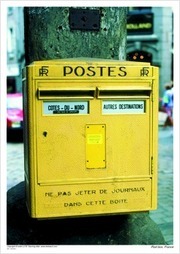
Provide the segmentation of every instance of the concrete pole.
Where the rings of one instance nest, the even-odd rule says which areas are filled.
[[[27,7],[25,10],[25,51],[26,65],[36,60],[57,59],[79,57],[87,57],[111,59],[118,59],[125,60],[126,56],[126,18],[127,8],[123,7],[119,7],[83,8],[83,10],[89,11],[84,18],[82,14],[81,20],[77,19],[77,23],[83,21],[92,21],[93,18],[90,12],[93,10],[99,11],[99,20],[100,26],[98,30],[94,31],[84,29],[72,30],[69,17],[73,9],[66,7]]]

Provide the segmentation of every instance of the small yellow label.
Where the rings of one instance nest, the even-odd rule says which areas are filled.
[[[102,144],[103,142],[103,135],[101,134],[88,134],[87,137],[87,144]]]
[[[90,124],[86,125],[86,168],[90,169],[105,168],[106,166],[105,146],[105,129],[106,129],[104,124]]]

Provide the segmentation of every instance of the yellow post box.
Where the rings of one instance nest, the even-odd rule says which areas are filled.
[[[112,60],[77,58],[56,60],[36,61],[25,68],[23,77],[24,87],[25,135],[25,176],[27,205],[30,215],[35,218],[69,217],[103,215],[136,212],[147,211],[157,209],[157,148],[158,126],[158,68],[153,66],[148,63]]]

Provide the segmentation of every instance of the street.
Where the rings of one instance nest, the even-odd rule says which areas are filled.
[[[150,212],[150,216],[158,225],[161,231],[162,232],[166,242],[171,245],[173,244],[173,131],[172,127],[167,127],[165,130],[163,127],[159,127],[159,131],[158,158],[158,209]]]
[[[24,153],[23,151],[24,147],[23,143],[7,143],[7,190],[19,183],[19,182],[24,181]]]
[[[150,211],[150,216],[152,220],[157,223],[164,237],[167,244],[169,245],[173,245],[173,130],[170,126],[165,129],[163,127],[159,127],[159,159],[158,166],[159,164],[158,179],[158,209],[154,211]],[[23,143],[7,143],[7,190],[24,180],[24,170]]]

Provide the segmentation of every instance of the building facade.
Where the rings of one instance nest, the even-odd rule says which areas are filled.
[[[159,67],[160,78],[159,79],[160,84],[159,91],[159,96],[162,97],[164,89],[164,85],[173,80],[173,15],[172,8],[168,7],[130,7],[127,18],[127,60],[136,61],[150,62],[151,64]]]
[[[21,92],[22,90],[21,71],[24,65],[24,22],[23,7],[8,7],[7,14],[7,91],[8,93],[17,92]]]

